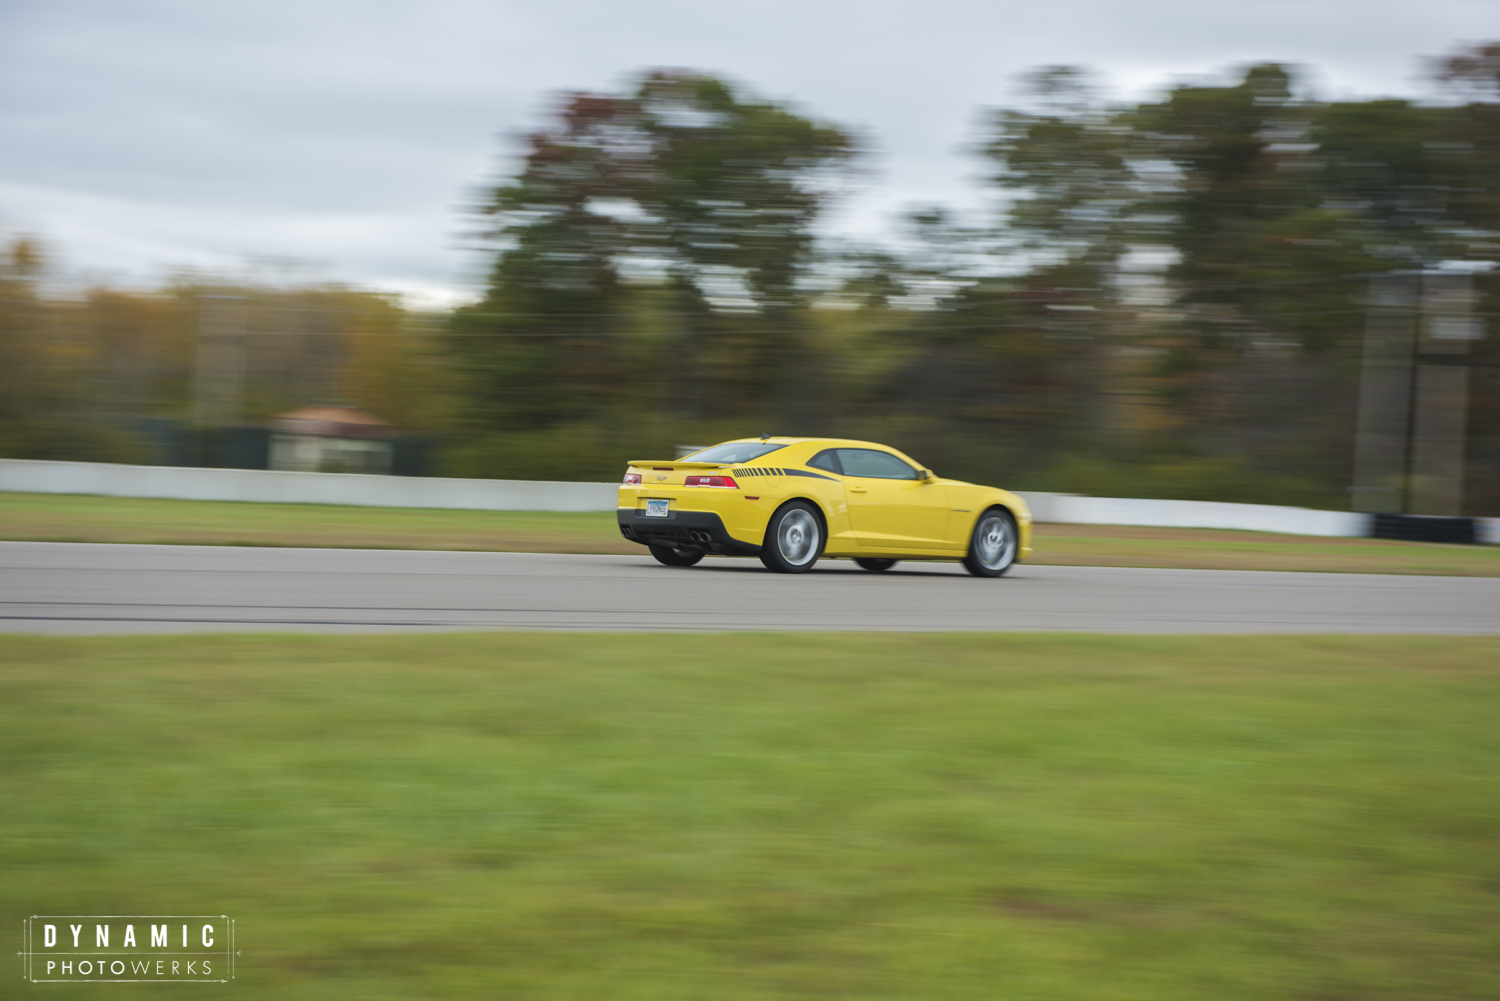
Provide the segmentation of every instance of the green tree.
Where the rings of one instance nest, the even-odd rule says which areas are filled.
[[[1287,215],[1311,207],[1314,200],[1302,173],[1292,168],[1296,156],[1285,148],[1302,137],[1306,123],[1291,102],[1290,76],[1281,66],[1266,64],[1249,68],[1240,82],[1229,86],[1182,85],[1173,89],[1164,101],[1139,107],[1132,118],[1148,155],[1172,166],[1178,177],[1157,201],[1166,216],[1165,236],[1178,257],[1168,276],[1184,289],[1184,302],[1239,304],[1233,287],[1258,283],[1267,258],[1266,229]]]
[[[1095,273],[1095,282],[1109,281],[1119,260],[1139,234],[1133,231],[1148,184],[1132,161],[1132,134],[1128,124],[1100,104],[1084,70],[1075,67],[1053,66],[1034,71],[1025,78],[1026,88],[1037,108],[1030,110],[1001,110],[994,113],[980,151],[995,165],[991,181],[1008,195],[1006,224],[1022,249],[1049,267],[1060,263],[1079,264]]]
[[[642,378],[658,378],[661,371],[684,373],[690,391],[669,394],[676,403],[702,401],[706,382],[712,399],[743,407],[766,393],[770,373],[785,359],[791,316],[808,303],[802,281],[812,260],[813,222],[856,149],[850,134],[774,104],[745,97],[724,81],[693,72],[649,72],[625,95],[577,94],[566,100],[551,125],[531,136],[526,164],[518,176],[496,187],[486,207],[500,249],[485,301],[456,318],[454,348],[467,372],[471,417],[476,425],[497,429],[533,430],[597,415],[620,397],[622,378],[636,362]],[[666,293],[666,317],[677,340],[662,349],[670,357],[634,358],[622,346],[622,335],[636,328],[642,299]]]

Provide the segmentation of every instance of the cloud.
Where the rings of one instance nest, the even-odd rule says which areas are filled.
[[[1342,0],[1223,3],[1078,0],[1026,5],[962,0],[848,3],[813,0],[706,3],[701,0],[522,0],[403,3],[266,0],[236,5],[180,0],[13,0],[0,10],[0,223],[38,230],[84,269],[144,277],[168,263],[231,262],[242,255],[271,254],[326,262],[332,276],[394,288],[456,289],[482,270],[464,245],[462,207],[478,183],[504,169],[516,135],[536,125],[557,90],[614,88],[642,67],[686,66],[727,74],[769,97],[795,101],[804,112],[859,128],[879,153],[869,179],[829,224],[871,234],[889,211],[908,201],[945,201],[976,211],[985,199],[968,179],[977,167],[960,153],[981,109],[1013,99],[1015,75],[1033,64],[1066,63],[1093,65],[1114,86],[1136,98],[1179,78],[1250,61],[1283,60],[1318,67],[1316,82],[1328,95],[1414,93],[1417,56],[1445,52],[1492,12],[1489,0]]]

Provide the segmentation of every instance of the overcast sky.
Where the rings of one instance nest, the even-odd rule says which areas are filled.
[[[559,90],[616,88],[643,67],[686,67],[724,74],[763,96],[795,103],[802,112],[855,128],[873,151],[866,175],[826,224],[830,231],[875,235],[904,204],[940,201],[976,213],[984,203],[964,148],[982,109],[1015,101],[1017,74],[1034,65],[1064,63],[1091,66],[1118,96],[1145,97],[1178,79],[1216,74],[1241,63],[1272,60],[1307,65],[1309,85],[1322,97],[1424,95],[1422,57],[1444,54],[1460,43],[1500,37],[1498,0],[906,0],[758,0],[731,4],[714,0],[295,0],[0,0],[0,232],[35,232],[74,275],[121,282],[153,281],[175,267],[235,268],[254,258],[299,260],[315,275],[445,300],[471,291],[479,258],[465,247],[463,209],[476,185],[513,166],[518,134],[537,124]]]

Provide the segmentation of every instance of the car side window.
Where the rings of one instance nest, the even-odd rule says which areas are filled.
[[[893,479],[918,479],[916,470],[891,454],[871,449],[837,449],[837,456],[845,475],[861,477]]]
[[[838,474],[843,474],[835,449],[827,449],[817,454],[806,464],[810,467],[821,469]]]

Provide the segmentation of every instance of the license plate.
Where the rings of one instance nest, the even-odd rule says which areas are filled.
[[[648,499],[646,502],[645,517],[668,517],[669,511],[669,499]]]

